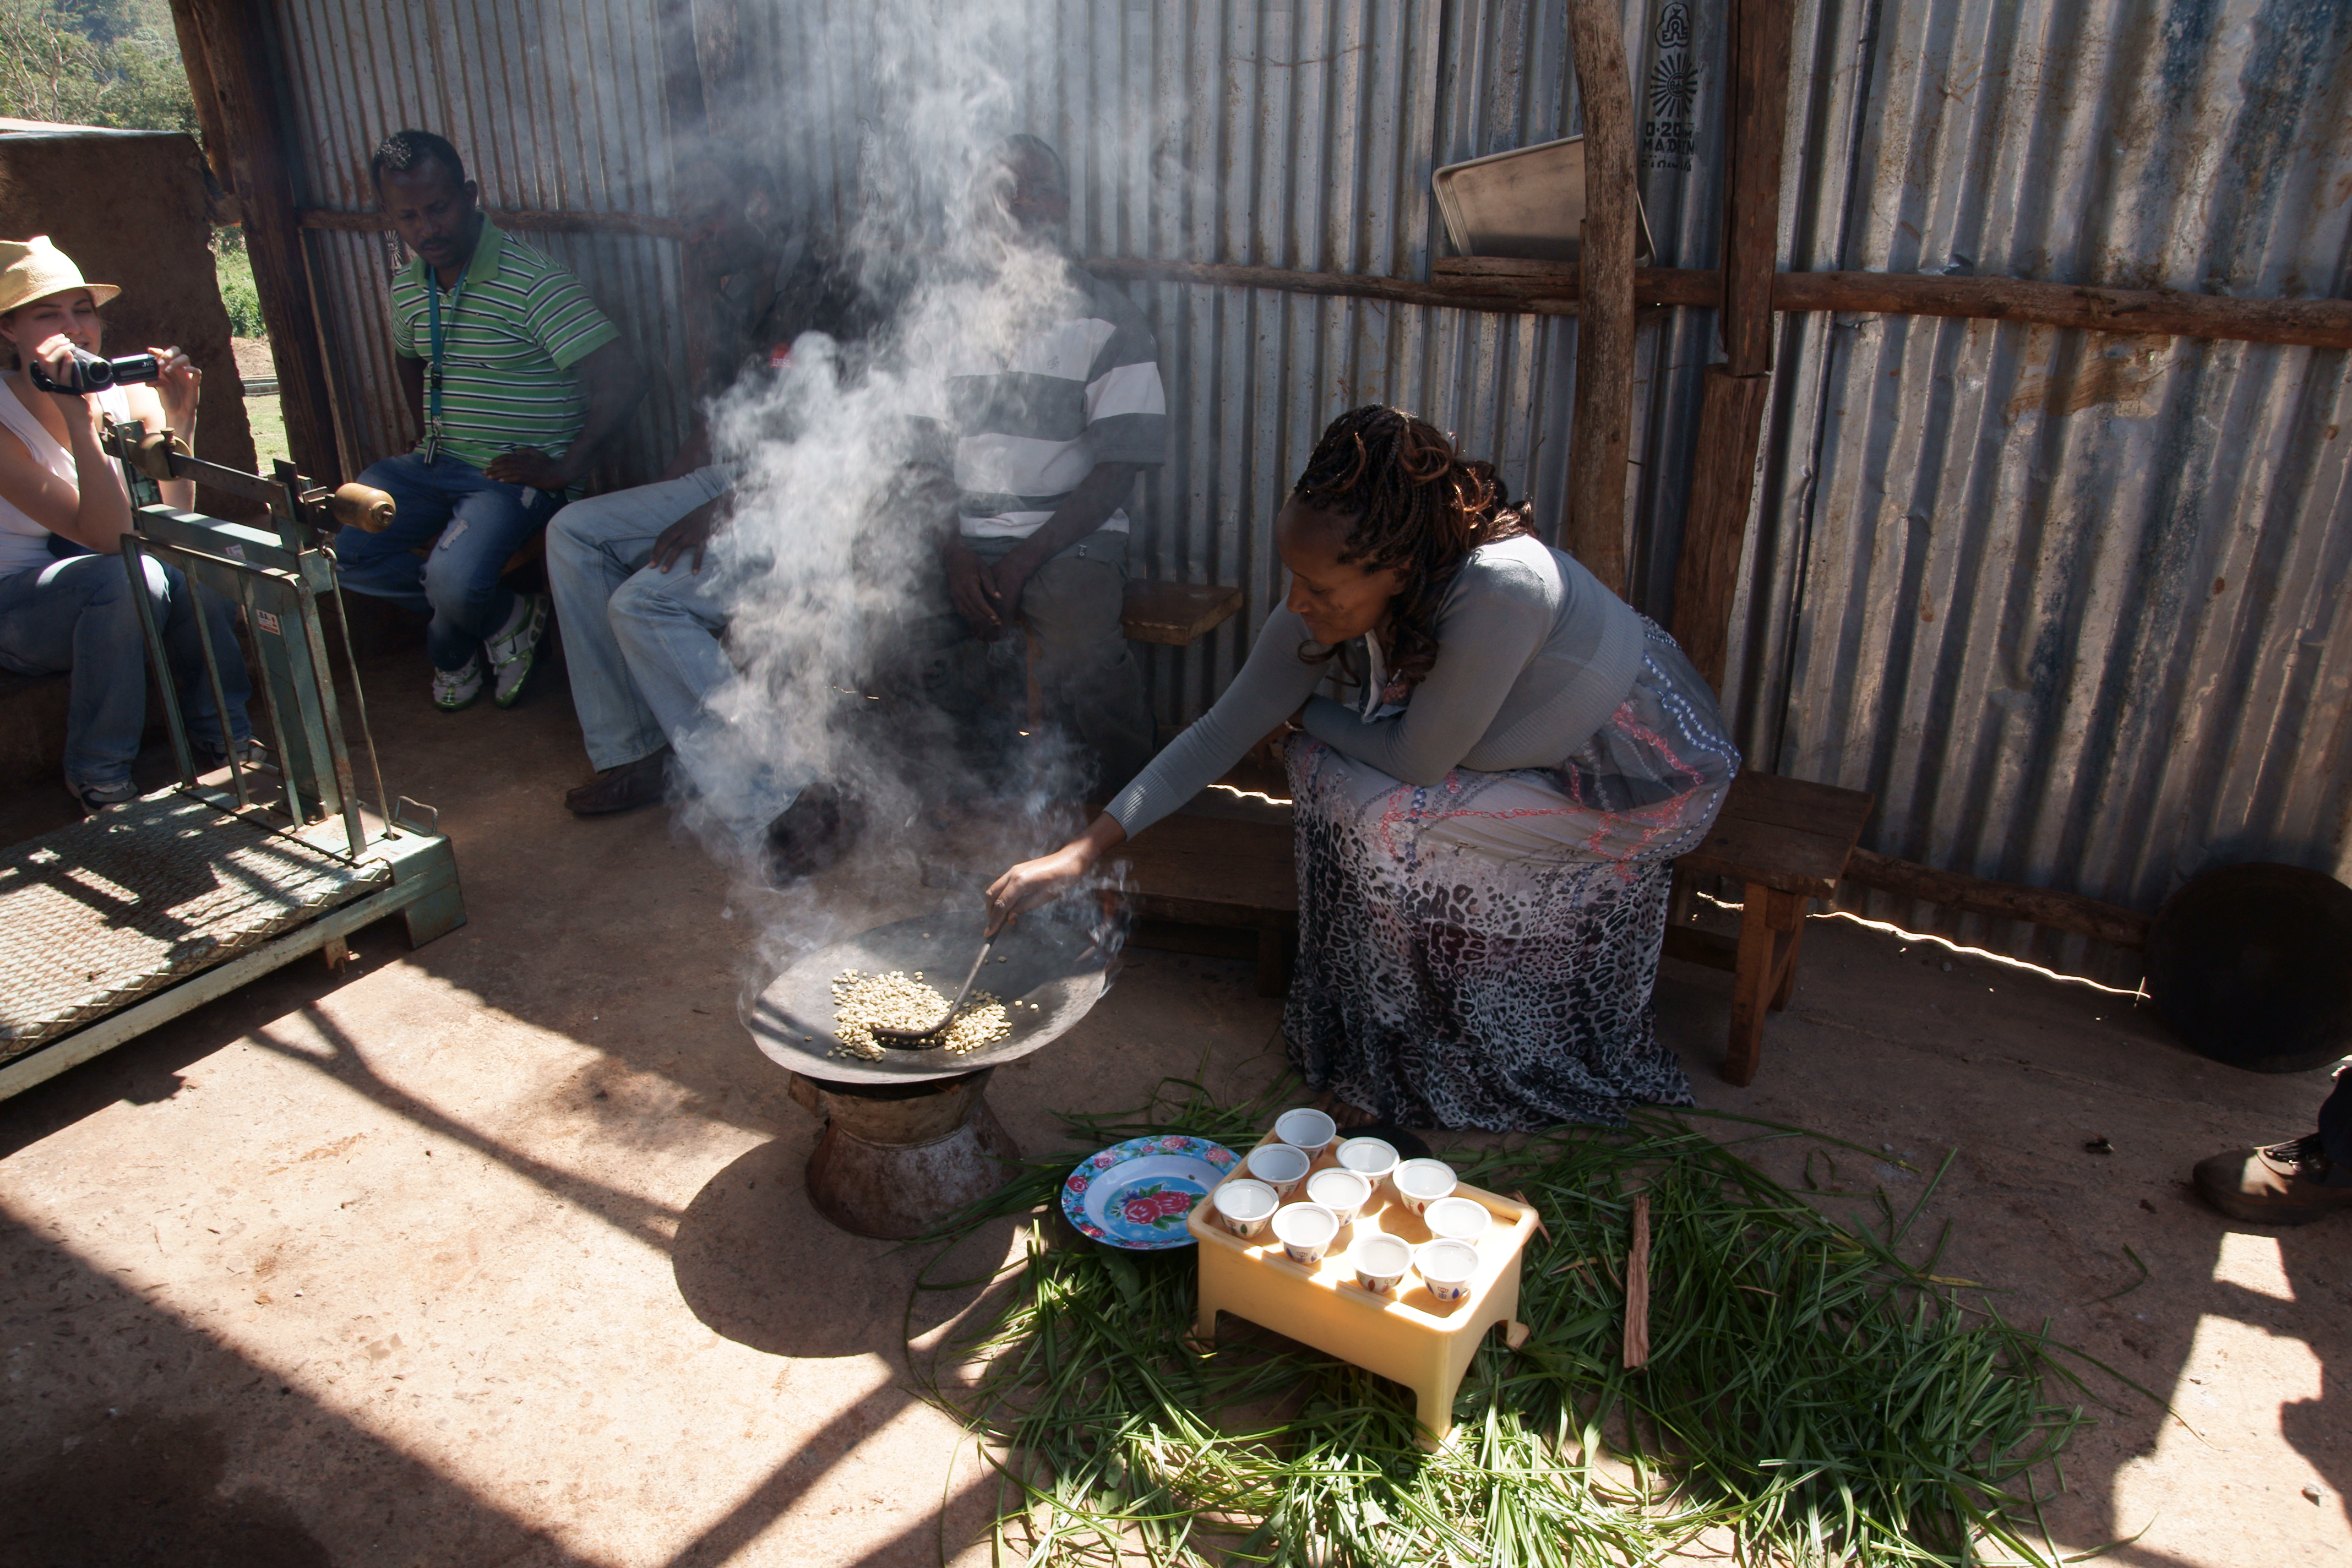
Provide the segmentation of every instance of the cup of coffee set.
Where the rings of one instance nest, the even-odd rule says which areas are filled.
[[[1329,1114],[1300,1107],[1277,1117],[1271,1139],[1250,1151],[1238,1171],[1213,1190],[1209,1205],[1215,1225],[1240,1239],[1275,1248],[1301,1266],[1316,1266],[1343,1244],[1358,1287],[1376,1296],[1391,1296],[1416,1279],[1436,1302],[1450,1304],[1467,1295],[1480,1259],[1476,1243],[1493,1223],[1493,1215],[1477,1200],[1454,1195],[1457,1184],[1454,1170],[1438,1159],[1402,1159],[1394,1146],[1379,1137],[1343,1137]],[[1382,1227],[1349,1236],[1359,1218],[1391,1204],[1418,1219],[1430,1237],[1418,1245]]]

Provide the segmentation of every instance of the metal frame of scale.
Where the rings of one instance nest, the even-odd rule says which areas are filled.
[[[178,784],[5,851],[0,898],[26,917],[0,923],[0,972],[21,994],[48,987],[32,1013],[0,1020],[0,1100],[12,1096],[313,951],[340,966],[349,933],[392,914],[403,914],[413,948],[465,922],[453,852],[432,808],[385,795],[326,532],[373,510],[379,526],[393,502],[364,487],[313,488],[284,461],[272,479],[191,458],[170,436],[131,422],[110,427],[104,445],[122,463],[135,508],[122,552],[181,775]],[[163,636],[140,578],[152,559],[242,609],[257,660],[251,673],[266,707],[275,755],[229,746],[226,784],[201,782]],[[269,506],[268,529],[161,505],[157,481],[185,478]],[[344,728],[320,604],[333,601],[375,808],[362,800]],[[201,613],[194,620],[216,710],[228,710],[211,628]]]

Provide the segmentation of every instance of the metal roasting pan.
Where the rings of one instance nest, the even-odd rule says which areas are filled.
[[[1037,1005],[1014,1007],[1013,1033],[1003,1040],[961,1056],[940,1048],[888,1051],[880,1061],[835,1055],[833,982],[844,970],[918,972],[943,992],[951,991],[982,940],[982,917],[974,907],[939,911],[868,930],[810,952],[782,972],[743,1012],[743,1021],[761,1052],[777,1064],[814,1079],[836,1083],[907,1084],[961,1075],[1021,1058],[1048,1044],[1079,1022],[1107,988],[1104,954],[1093,939],[1097,912],[1089,900],[1070,899],[1031,912],[1001,936],[973,990]]]

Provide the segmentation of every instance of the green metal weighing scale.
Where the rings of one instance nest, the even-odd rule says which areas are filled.
[[[383,521],[390,499],[353,485],[329,493],[280,461],[274,479],[196,459],[134,422],[113,426],[105,440],[131,483],[135,517],[122,551],[181,774],[178,784],[0,852],[0,1100],[18,1093],[311,952],[340,966],[350,932],[399,912],[415,948],[465,922],[452,849],[431,807],[386,798],[354,667],[346,677],[374,796],[372,807],[356,784],[320,605],[332,600],[346,666],[352,663],[351,637],[324,537],[373,509]],[[242,610],[273,744],[239,752],[200,778],[150,597],[136,587],[148,558],[169,564]],[[158,480],[189,479],[268,506],[270,527],[232,522],[161,505]],[[201,615],[195,621],[215,704],[227,710],[210,629]]]

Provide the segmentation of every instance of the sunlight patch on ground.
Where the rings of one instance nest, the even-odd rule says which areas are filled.
[[[2283,1301],[2293,1302],[2295,1294],[2285,1272],[2279,1239],[2275,1235],[2224,1232],[2212,1275],[2214,1280]]]

